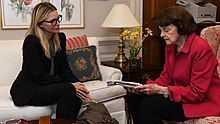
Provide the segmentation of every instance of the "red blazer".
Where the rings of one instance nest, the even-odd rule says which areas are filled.
[[[188,37],[185,45],[179,53],[175,55],[175,45],[167,45],[165,48],[165,60],[164,69],[160,75],[160,77],[154,81],[149,80],[145,83],[155,83],[164,86],[168,86],[169,91],[170,95],[169,97],[172,101],[177,102],[182,102],[183,107],[184,111],[186,117],[196,117],[216,115],[220,115],[220,79],[217,70],[217,65],[218,63],[216,58],[207,42],[198,36],[193,33]]]

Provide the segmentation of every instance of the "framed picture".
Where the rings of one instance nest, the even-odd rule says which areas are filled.
[[[58,13],[62,15],[62,21],[60,27],[61,28],[84,28],[84,0],[50,0],[51,3],[57,7]]]
[[[1,23],[2,29],[27,29],[30,24],[31,18],[31,14],[34,7],[34,6],[40,2],[42,1],[40,0],[1,0],[0,8],[1,14]]]

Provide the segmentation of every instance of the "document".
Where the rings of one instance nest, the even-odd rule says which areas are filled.
[[[112,81],[108,81],[107,84],[110,85],[119,85],[125,87],[131,88],[135,88],[137,86],[141,86],[142,84],[136,82],[122,81],[118,80],[114,80]]]

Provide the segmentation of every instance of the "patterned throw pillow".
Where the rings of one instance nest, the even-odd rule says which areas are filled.
[[[100,80],[102,79],[98,64],[97,65],[96,47],[97,46],[89,46],[87,47],[77,48],[69,50],[66,51],[68,60],[68,62],[73,73],[81,82],[89,81],[94,80]]]
[[[82,47],[86,47],[90,45],[88,43],[87,36],[85,35],[81,36],[79,36],[68,38],[66,41],[66,48],[67,50],[70,49]]]

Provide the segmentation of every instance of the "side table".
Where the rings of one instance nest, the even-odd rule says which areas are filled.
[[[122,65],[124,66],[119,65],[113,61],[102,61],[101,64],[107,66],[114,67],[120,69],[123,75],[123,79],[121,80],[128,81],[132,81],[144,84],[144,82],[145,84],[148,77],[153,80],[154,80],[159,77],[160,74],[163,69],[164,68],[160,66],[150,65],[146,65],[142,64],[139,66],[132,66],[128,63],[127,65]]]

